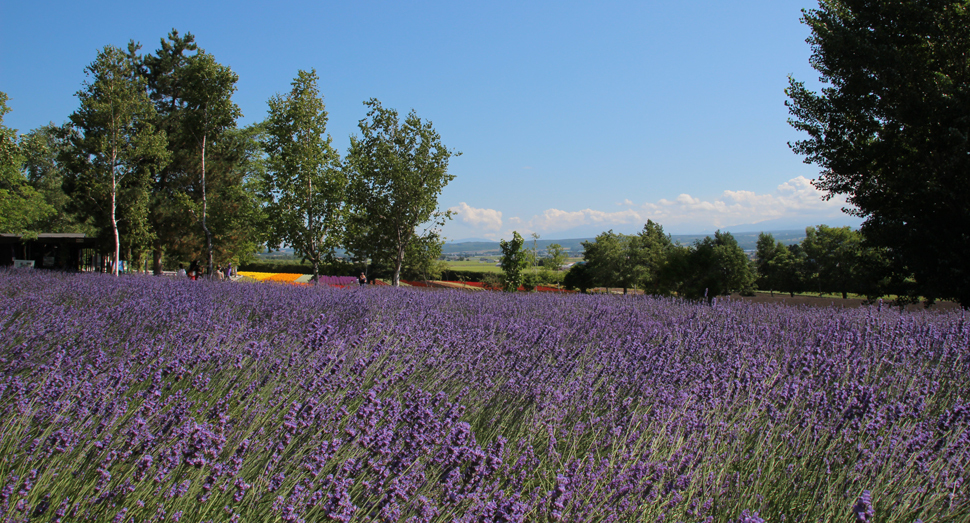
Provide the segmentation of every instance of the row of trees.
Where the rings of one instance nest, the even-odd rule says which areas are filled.
[[[836,228],[820,225],[806,229],[806,237],[798,244],[785,245],[768,234],[762,233],[759,237],[756,254],[757,284],[760,289],[794,294],[804,292],[841,294],[844,299],[851,293],[865,296],[871,300],[890,294],[906,296],[912,283],[905,275],[894,272],[886,249],[868,244],[860,232],[847,227]]]
[[[822,170],[814,184],[831,198],[843,194],[850,205],[845,211],[864,218],[861,234],[842,229],[815,228],[799,246],[780,246],[765,238],[760,247],[758,284],[769,289],[850,292],[857,292],[872,297],[888,292],[912,300],[952,299],[970,308],[970,190],[970,66],[970,0],[901,1],[823,0],[816,9],[804,10],[802,20],[810,29],[811,62],[824,86],[819,92],[810,91],[804,83],[792,77],[786,90],[791,125],[808,136],[791,144],[793,151]],[[628,268],[620,278],[627,285],[637,277]],[[633,262],[612,262],[621,268]],[[699,252],[701,244],[686,249]]]
[[[584,291],[594,287],[623,288],[625,294],[628,289],[638,289],[651,294],[675,294],[692,298],[709,297],[736,292],[752,292],[755,277],[747,256],[730,233],[717,231],[713,237],[707,237],[689,246],[675,244],[660,224],[649,221],[637,235],[616,234],[611,230],[598,235],[592,242],[584,242],[584,262],[573,267],[566,276],[564,284]]]
[[[584,291],[594,287],[638,289],[651,294],[666,295],[675,294],[690,298],[708,297],[733,293],[749,293],[757,289],[790,293],[841,294],[844,299],[851,293],[865,296],[871,300],[891,294],[907,297],[914,282],[907,275],[894,272],[886,249],[868,244],[861,233],[848,227],[832,227],[821,225],[807,228],[805,237],[800,243],[788,245],[776,240],[768,233],[760,234],[754,259],[750,259],[730,233],[719,231],[688,246],[674,243],[659,224],[649,221],[639,234],[627,235],[606,231],[590,242],[584,242],[584,262],[573,267],[565,276],[566,286]]]
[[[334,249],[342,247],[357,260],[384,268],[397,285],[403,266],[429,264],[440,252],[439,228],[450,215],[437,209],[437,196],[453,177],[447,170],[450,157],[460,154],[445,148],[430,122],[422,121],[413,111],[403,119],[374,99],[365,102],[369,111],[343,160],[326,131],[327,115],[315,71],[299,71],[289,92],[269,99],[267,120],[244,128],[236,126],[242,112],[232,99],[239,76],[196,44],[193,36],[172,31],[153,54],[142,55],[138,44],[131,42],[126,50],[107,45],[86,70],[87,78],[77,95],[80,105],[63,126],[48,125],[20,136],[2,125],[2,115],[8,113],[7,96],[0,92],[0,173],[0,229],[29,236],[41,232],[81,232],[98,237],[116,262],[124,255],[137,266],[150,255],[155,274],[173,262],[204,259],[211,272],[217,260],[243,262],[262,247],[277,248],[287,245],[313,264],[315,278],[323,261],[332,261]]]

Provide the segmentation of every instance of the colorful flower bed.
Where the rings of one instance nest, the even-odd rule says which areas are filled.
[[[307,284],[311,282],[312,275],[289,273],[272,273],[262,272],[240,271],[239,275],[254,279],[258,281],[267,281],[279,283],[296,284]],[[344,287],[357,284],[357,278],[350,276],[335,276],[319,275],[319,284],[324,285]]]
[[[239,275],[254,279],[258,281],[281,281],[276,277],[284,276],[288,278],[292,276],[291,282],[299,278],[300,274],[272,273],[264,272],[238,271]]]
[[[970,491],[964,483],[970,462],[970,325],[964,313],[903,313],[886,308],[806,309],[717,301],[711,306],[667,299],[539,293],[523,294],[392,289],[347,292],[324,286],[238,285],[157,278],[0,271],[0,519],[7,521],[549,522],[928,521],[970,521]]]

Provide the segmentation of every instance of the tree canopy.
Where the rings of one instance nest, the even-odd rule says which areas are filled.
[[[423,256],[410,247],[415,240],[423,238],[417,245],[429,245],[438,241],[439,229],[451,215],[438,209],[438,197],[443,189],[455,176],[448,172],[449,159],[460,154],[445,147],[431,122],[422,121],[413,110],[400,122],[397,111],[383,107],[378,100],[372,99],[364,103],[369,109],[367,117],[359,122],[360,136],[352,136],[345,164],[349,179],[347,202],[350,209],[345,247],[359,258],[390,262],[392,269],[392,285],[399,285],[401,269],[407,254]],[[416,230],[422,224],[426,227],[422,233]]]
[[[89,79],[78,93],[80,108],[70,116],[72,130],[62,157],[70,167],[66,183],[79,205],[88,209],[96,220],[110,228],[114,243],[113,270],[117,275],[122,240],[119,226],[124,227],[124,238],[129,248],[147,246],[151,240],[151,229],[147,219],[151,173],[163,167],[168,160],[164,134],[154,127],[155,110],[148,97],[143,80],[136,74],[136,65],[128,54],[116,47],[106,46],[86,70]]]
[[[338,152],[333,148],[330,136],[326,134],[327,114],[322,97],[317,86],[318,76],[314,70],[308,72],[300,70],[292,83],[292,90],[285,96],[275,95],[269,102],[269,116],[265,123],[266,134],[264,146],[268,156],[265,187],[270,227],[270,245],[278,248],[282,243],[291,246],[296,253],[313,264],[314,281],[318,280],[320,263],[343,241],[344,199],[347,187],[347,177],[343,170]]]
[[[517,231],[513,231],[513,237],[510,241],[500,240],[500,248],[502,252],[501,267],[504,274],[503,283],[503,289],[507,292],[514,292],[523,284],[523,272],[528,268],[529,262],[529,257],[526,250],[523,251],[524,239]]]
[[[6,93],[0,92],[0,231],[25,235],[37,234],[41,221],[54,214],[54,210],[47,202],[41,193],[35,190],[23,173],[26,157],[18,141],[15,130],[6,127],[3,123],[3,118],[10,110],[6,103],[9,97]]]
[[[717,296],[738,292],[746,292],[752,290],[755,276],[747,257],[733,236],[728,232],[716,231],[714,238],[709,236],[696,242],[690,249],[685,264],[686,276],[678,290],[682,296],[697,298],[705,297],[710,300]]]
[[[888,248],[897,272],[913,273],[917,284],[912,291],[929,299],[950,298],[970,307],[970,163],[970,0],[946,0],[889,2],[866,0],[823,0],[817,9],[805,11],[802,21],[810,27],[811,63],[826,86],[818,93],[810,91],[804,83],[791,78],[787,91],[791,126],[809,136],[791,145],[794,151],[822,169],[814,185],[832,195],[846,195],[853,213],[866,218],[861,231],[871,243]]]

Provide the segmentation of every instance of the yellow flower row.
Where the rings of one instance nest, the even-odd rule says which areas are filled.
[[[237,274],[244,276],[260,281],[271,281],[283,283],[293,283],[302,276],[302,274],[284,273],[271,273],[263,272],[241,271]]]

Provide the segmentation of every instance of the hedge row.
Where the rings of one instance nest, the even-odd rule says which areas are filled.
[[[290,262],[267,262],[259,262],[244,264],[239,267],[239,271],[263,272],[305,274],[313,274],[313,267],[310,263]],[[356,275],[357,270],[353,264],[338,261],[333,263],[322,263],[319,267],[319,274],[323,275],[340,276],[351,276]]]

